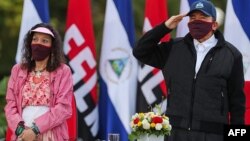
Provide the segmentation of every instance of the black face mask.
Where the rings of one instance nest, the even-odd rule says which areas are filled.
[[[39,44],[32,44],[31,46],[32,52],[32,56],[35,61],[41,61],[43,60],[50,55],[51,51],[51,47],[49,47]]]
[[[212,31],[212,28],[213,22],[207,22],[199,20],[194,20],[196,21],[193,21],[189,23],[188,24],[189,29],[190,33],[191,34],[193,38],[198,40],[203,38],[204,37],[211,31]]]

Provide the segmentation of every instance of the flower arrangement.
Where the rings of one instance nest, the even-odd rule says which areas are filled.
[[[136,113],[134,116],[133,114],[130,124],[131,129],[132,127],[132,131],[130,135],[129,134],[129,139],[132,140],[139,139],[141,135],[142,136],[147,134],[150,135],[154,135],[159,136],[170,135],[170,132],[172,128],[171,124],[169,123],[169,119],[166,115],[162,114],[160,109],[161,109],[157,104],[156,106],[157,112],[153,112],[151,109],[151,112],[143,113]]]

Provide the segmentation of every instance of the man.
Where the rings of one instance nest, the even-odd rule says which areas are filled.
[[[133,51],[134,56],[143,63],[156,67],[162,70],[168,89],[168,102],[166,115],[170,117],[170,122],[173,127],[171,134],[167,140],[172,141],[223,141],[223,128],[224,124],[244,124],[245,98],[243,90],[244,82],[242,56],[240,52],[231,44],[225,40],[221,32],[217,30],[218,24],[216,21],[216,11],[214,6],[210,1],[198,0],[192,4],[190,11],[186,14],[174,16],[145,34],[138,42]],[[168,42],[159,43],[161,38],[175,28],[182,19],[186,15],[190,18],[188,25],[190,31],[185,37],[181,38],[172,39]]]

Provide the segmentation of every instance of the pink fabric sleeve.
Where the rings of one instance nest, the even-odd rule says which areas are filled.
[[[6,100],[7,103],[5,107],[5,113],[8,125],[9,128],[14,132],[16,128],[18,123],[23,120],[19,112],[18,111],[18,107],[19,109],[21,105],[17,103],[19,101],[17,91],[17,85],[14,83],[17,82],[18,70],[19,72],[20,66],[18,65],[14,65],[11,71],[11,75],[9,80],[8,83],[7,89]]]

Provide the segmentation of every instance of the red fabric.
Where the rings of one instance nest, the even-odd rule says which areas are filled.
[[[74,96],[73,95],[72,102],[72,114],[71,118],[67,120],[68,129],[69,135],[69,140],[71,141],[75,141],[77,138],[77,113],[76,104]]]
[[[84,140],[95,140],[94,138],[96,137],[98,128],[94,128],[98,126],[98,112],[94,112],[97,106],[98,99],[97,90],[97,80],[96,78],[97,74],[95,42],[91,10],[91,0],[69,0],[68,3],[67,15],[64,42],[64,52],[69,60],[69,64],[72,69],[73,74],[74,78],[75,90],[75,97],[77,100],[77,116],[82,118],[81,119],[75,118],[78,122],[75,122],[79,128],[72,127],[72,130],[75,130],[74,133],[78,132],[82,134],[77,134],[77,138],[80,138]],[[93,111],[94,113],[90,115],[97,119],[91,121],[87,120],[87,118]],[[70,126],[69,131],[71,135],[71,127]]]
[[[12,132],[9,127],[8,129],[7,127],[6,137],[6,141],[10,141],[11,139]]]
[[[246,108],[250,108],[250,81],[246,81],[245,84],[244,91],[245,89],[246,103]],[[250,116],[249,117],[250,119]]]
[[[159,24],[167,20],[168,16],[167,4],[167,0],[157,0],[157,2],[154,0],[146,0],[145,15],[145,20],[146,18],[149,20],[149,25],[150,23],[151,28],[154,27]],[[168,34],[160,41],[168,41],[170,38],[170,34]],[[144,28],[143,32],[144,32],[148,31],[146,27],[146,29]],[[144,19],[144,27],[145,25],[145,21]]]
[[[248,108],[246,109],[245,118],[245,123],[246,125],[250,125],[250,108]]]
[[[246,81],[245,84],[244,91],[245,89],[246,103],[246,107],[245,120],[245,124],[250,125],[250,81]]]

